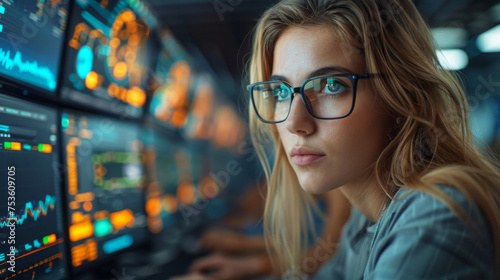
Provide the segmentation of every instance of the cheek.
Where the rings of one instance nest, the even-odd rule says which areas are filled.
[[[382,113],[382,107],[372,98],[364,101],[361,97],[356,106],[355,110],[346,118],[340,119],[329,125],[326,124],[322,126],[325,134],[322,138],[333,144],[329,145],[333,150],[345,164],[364,165],[373,163],[377,158],[387,143],[388,137],[388,118],[386,114]]]
[[[277,128],[278,135],[282,144],[285,148],[286,151],[287,149],[287,144],[290,137],[292,136],[285,127],[284,124],[285,123],[279,123],[277,124],[276,125],[276,130]]]

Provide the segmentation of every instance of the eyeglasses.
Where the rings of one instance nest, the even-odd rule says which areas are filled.
[[[301,87],[292,87],[284,82],[274,81],[258,82],[247,86],[253,105],[258,117],[265,123],[279,123],[285,121],[289,115],[293,99],[296,93],[300,94],[301,98],[309,113],[314,117],[320,119],[338,119],[346,117],[353,111],[356,97],[357,80],[361,79],[374,78],[380,76],[377,74],[332,74],[310,78],[304,81]]]

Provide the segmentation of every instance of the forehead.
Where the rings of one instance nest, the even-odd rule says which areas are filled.
[[[293,26],[286,29],[278,39],[274,51],[272,74],[284,76],[293,83],[299,83],[308,78],[310,73],[322,68],[335,66],[346,68],[355,73],[364,73],[366,70],[364,57],[360,51],[344,40],[331,28],[327,26]]]

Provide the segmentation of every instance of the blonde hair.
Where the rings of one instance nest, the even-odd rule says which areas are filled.
[[[500,266],[500,168],[489,158],[479,152],[473,143],[468,120],[468,109],[465,95],[456,76],[442,68],[436,56],[436,47],[428,27],[410,0],[284,0],[265,12],[259,21],[255,31],[252,57],[249,65],[250,83],[268,80],[271,75],[275,43],[284,30],[292,26],[330,26],[344,41],[344,55],[363,55],[368,73],[383,73],[383,78],[370,80],[378,97],[392,114],[402,120],[392,132],[392,139],[383,150],[376,162],[374,171],[377,181],[388,197],[392,200],[395,190],[402,186],[428,193],[439,199],[458,215],[470,220],[458,204],[435,185],[440,184],[452,185],[460,191],[470,200],[478,204],[489,222],[494,243],[497,273]],[[302,190],[295,174],[288,161],[275,127],[260,121],[251,107],[250,109],[250,129],[256,150],[264,169],[268,185],[264,221],[265,236],[269,247],[276,256],[280,270],[300,270],[300,262],[306,253],[307,227],[313,203],[311,196]]]

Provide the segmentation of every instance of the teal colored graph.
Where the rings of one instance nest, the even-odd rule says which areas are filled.
[[[27,202],[23,210],[21,210],[20,214],[16,215],[17,216],[9,217],[10,216],[0,218],[0,228],[3,228],[9,225],[11,221],[15,221],[17,225],[22,225],[24,221],[28,218],[28,216],[34,219],[36,222],[41,215],[47,215],[49,210],[54,210],[55,206],[56,196],[46,195],[45,201],[40,200],[34,207],[33,202]]]
[[[11,58],[11,54],[10,50],[5,51],[0,47],[0,65],[6,70],[13,71],[15,67],[20,74],[28,73],[43,80],[45,80],[49,89],[54,90],[56,86],[55,76],[48,67],[40,66],[37,61],[23,61],[22,57],[22,53],[18,51],[15,53],[14,58]]]

